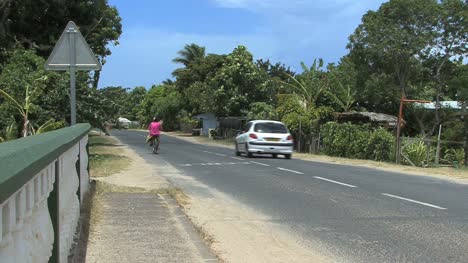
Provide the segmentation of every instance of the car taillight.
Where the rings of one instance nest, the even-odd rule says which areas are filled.
[[[253,133],[251,133],[250,132],[249,137],[253,139],[258,139],[257,135]]]
[[[288,135],[287,140],[293,140],[293,139],[292,135]]]

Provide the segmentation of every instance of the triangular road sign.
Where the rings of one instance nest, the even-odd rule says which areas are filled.
[[[70,21],[67,25],[64,31],[57,42],[53,50],[46,63],[46,70],[68,70],[71,66],[75,66],[77,70],[101,70],[101,65],[90,48],[74,22]]]

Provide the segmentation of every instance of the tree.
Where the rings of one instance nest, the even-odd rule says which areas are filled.
[[[264,102],[269,103],[273,100],[274,94],[270,89],[272,87],[267,85],[267,81],[268,77],[266,72],[259,70],[254,63],[252,54],[243,46],[238,46],[226,58],[222,66],[215,74],[212,79],[207,81],[207,92],[211,95],[211,99],[207,102],[209,108],[219,116],[239,116],[247,114],[250,104],[254,102]]]
[[[8,62],[3,69],[2,74],[0,74],[0,96],[4,101],[0,107],[0,111],[4,114],[8,114],[10,118],[5,118],[5,122],[0,122],[0,130],[13,122],[22,123],[21,136],[25,137],[29,134],[31,125],[30,122],[30,114],[41,109],[38,104],[39,99],[47,85],[48,76],[54,74],[45,72],[43,65],[44,60],[37,56],[32,52],[21,49],[17,49],[10,53]]]
[[[363,64],[380,72],[394,76],[402,97],[408,96],[408,82],[410,75],[412,65],[417,62],[417,58],[422,55],[424,51],[433,46],[434,37],[435,33],[434,29],[436,24],[437,0],[390,0],[389,2],[382,4],[378,11],[369,11],[363,16],[362,21],[353,34],[349,37],[350,42],[347,46],[350,51],[350,55],[356,64]]]
[[[130,91],[128,101],[126,105],[128,108],[126,111],[128,114],[131,120],[136,120],[141,109],[141,104],[145,97],[147,93],[147,91],[145,87],[141,86],[139,86]]]
[[[180,76],[184,71],[189,69],[193,63],[203,59],[205,56],[205,47],[199,46],[197,44],[191,43],[193,44],[186,44],[183,49],[177,52],[179,56],[171,60],[175,63],[181,64],[185,67],[183,68],[179,68],[173,71],[173,76],[176,77]]]
[[[139,119],[144,120],[145,123],[149,122],[153,116],[157,116],[164,120],[164,129],[168,130],[172,130],[178,128],[178,116],[182,106],[181,102],[180,93],[176,90],[174,86],[164,85],[158,86],[153,86],[147,93],[144,99],[141,104],[141,108],[140,115]]]
[[[429,60],[429,67],[432,71],[430,76],[434,79],[436,92],[435,99],[436,103],[435,112],[435,121],[429,134],[433,134],[436,129],[441,123],[440,110],[439,111],[440,99],[444,92],[444,88],[447,84],[447,79],[450,79],[453,72],[449,72],[449,74],[444,74],[444,68],[450,67],[451,59],[459,59],[461,62],[468,52],[468,42],[467,38],[468,32],[468,27],[466,21],[468,18],[468,6],[466,2],[459,0],[443,0],[439,6],[438,11],[437,23],[435,29],[436,33],[434,45],[429,49],[425,55],[427,60]]]
[[[49,56],[56,42],[59,38],[66,24],[71,20],[75,21],[93,51],[98,57],[102,64],[105,64],[105,58],[111,54],[109,47],[110,44],[117,45],[119,37],[122,31],[121,19],[116,8],[109,5],[107,0],[94,0],[86,1],[78,0],[56,1],[16,0],[4,0],[0,2],[0,50],[5,49],[10,49],[19,44],[24,48],[37,50],[37,54],[44,58]],[[96,71],[93,76],[92,86],[96,88],[99,78],[99,71]],[[0,56],[0,64],[4,63],[4,57]]]

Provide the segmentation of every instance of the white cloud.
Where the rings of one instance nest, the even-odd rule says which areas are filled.
[[[256,30],[251,34],[195,34],[179,32],[169,32],[156,28],[137,27],[125,28],[118,47],[113,48],[113,55],[108,58],[108,62],[103,69],[100,86],[119,85],[131,87],[142,85],[148,87],[170,77],[172,71],[179,66],[171,62],[175,55],[186,43],[196,43],[206,47],[208,53],[229,53],[238,45],[245,45],[257,57],[285,63],[295,70],[300,70],[299,62],[303,61],[309,64],[317,57],[321,57],[327,62],[336,62],[339,58],[347,53],[346,49],[347,39],[359,23],[362,16],[368,9],[377,9],[384,0],[259,0],[207,0],[212,2],[220,8],[236,8],[246,10],[255,14],[260,18],[260,23],[252,25]]]
[[[126,87],[143,86],[149,87],[171,77],[171,72],[181,65],[173,64],[172,59],[177,56],[177,51],[181,50],[185,44],[191,43],[195,43],[206,47],[208,53],[228,54],[239,45],[246,45],[250,51],[259,58],[270,58],[275,61],[279,59],[273,55],[278,48],[274,43],[266,45],[264,44],[271,41],[271,36],[254,34],[250,35],[226,35],[216,34],[210,35],[198,34],[173,33],[155,29],[151,29],[135,27],[126,29],[120,40],[121,45],[112,48],[113,54],[109,57],[107,62],[104,66],[101,74],[100,87],[121,85]],[[114,76],[121,76],[119,79]]]

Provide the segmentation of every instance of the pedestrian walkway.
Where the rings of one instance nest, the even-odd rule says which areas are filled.
[[[93,177],[96,181],[96,189],[92,200],[89,222],[89,234],[82,237],[85,241],[83,245],[77,249],[77,255],[71,262],[103,263],[126,262],[138,263],[149,262],[217,262],[217,258],[212,254],[207,244],[172,197],[166,193],[177,191],[162,175],[171,172],[165,170],[162,165],[156,166],[148,163],[132,150],[125,146],[118,146],[119,154],[131,159],[131,165],[125,170],[107,177]]]
[[[111,192],[98,195],[94,200],[101,209],[92,217],[92,227],[90,231],[87,251],[86,262],[100,262],[104,263],[111,262],[216,262],[215,258],[210,255],[205,245],[188,221],[185,215],[181,213],[176,203],[168,196],[149,193],[128,193]]]

